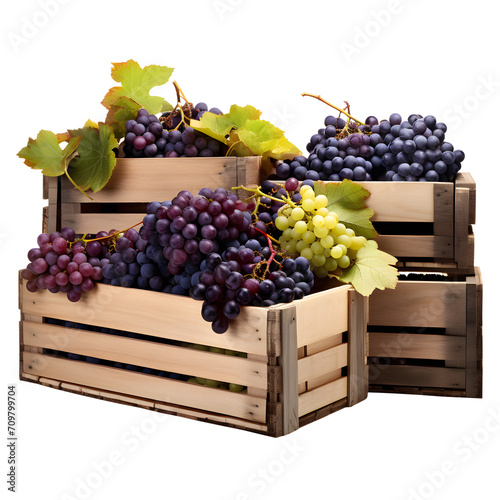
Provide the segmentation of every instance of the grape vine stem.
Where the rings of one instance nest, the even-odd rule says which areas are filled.
[[[270,256],[267,262],[266,270],[266,274],[270,272],[270,266],[274,259],[277,254],[277,252],[273,246],[272,243],[272,237],[263,231],[259,229],[255,226],[254,229],[262,234],[266,237],[268,244],[268,246],[271,252]]]
[[[280,199],[269,194],[263,193],[259,187],[255,188],[250,188],[242,185],[237,187],[233,187],[232,190],[242,189],[250,192],[254,193],[255,196],[268,198],[275,201],[282,203],[286,203],[293,208],[295,208],[299,205],[295,204],[289,197],[282,196]]]
[[[92,241],[99,241],[108,239],[113,238],[120,234],[124,233],[128,230],[133,228],[143,223],[143,221],[141,221],[125,229],[117,231],[111,234],[99,238],[95,238],[87,239],[85,238],[86,234],[85,234],[80,238],[72,242],[70,242],[70,248],[75,244],[79,242],[82,242],[86,244]]]
[[[360,125],[364,125],[366,124],[357,119],[344,110],[327,101],[324,99],[319,95],[312,94],[308,93],[303,93],[301,95],[303,96],[307,96],[312,97],[317,99],[347,116],[349,119],[353,120],[359,124]]]

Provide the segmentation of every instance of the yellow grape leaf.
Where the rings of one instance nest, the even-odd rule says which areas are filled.
[[[51,131],[41,130],[38,134],[36,140],[30,138],[26,147],[22,148],[18,153],[19,157],[25,159],[24,163],[31,168],[41,170],[43,175],[53,177],[60,176],[66,172],[69,161],[73,157],[80,142],[81,137],[68,138],[68,143],[64,149],[61,149],[59,137]]]
[[[152,88],[163,85],[167,83],[174,69],[165,66],[151,65],[141,68],[139,64],[134,60],[130,60],[122,63],[113,63],[111,75],[116,82],[121,83],[121,86],[111,88],[103,99],[102,103],[108,110],[122,96],[128,97],[153,114],[168,111],[173,108],[163,97],[151,96],[150,92]]]
[[[397,263],[397,259],[389,254],[378,249],[377,243],[373,240],[369,240],[365,244],[357,253],[353,265],[342,273],[340,276],[336,276],[341,282],[350,283],[361,295],[368,296],[377,288],[381,290],[396,288],[398,280],[398,270],[393,266]]]
[[[232,105],[228,114],[217,115],[206,111],[202,116],[200,120],[191,120],[189,125],[197,130],[221,142],[226,143],[228,137],[232,130],[243,128],[248,120],[257,120],[261,114],[261,112],[249,104],[243,107],[236,105]]]

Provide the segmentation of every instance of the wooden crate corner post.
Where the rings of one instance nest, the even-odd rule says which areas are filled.
[[[349,297],[349,319],[348,342],[348,383],[347,406],[352,406],[366,399],[368,395],[368,366],[367,362],[368,350],[368,335],[367,331],[368,311],[368,298],[361,295],[353,289],[350,289],[348,293]]]
[[[297,343],[297,330],[296,307],[284,308],[281,312],[281,348],[282,370],[283,390],[282,394],[283,398],[283,435],[289,434],[299,428],[299,411],[298,406],[299,402],[298,385],[298,366]]]

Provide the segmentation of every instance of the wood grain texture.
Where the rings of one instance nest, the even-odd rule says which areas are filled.
[[[368,301],[367,297],[364,297],[353,289],[349,290],[349,320],[348,343],[348,380],[347,405],[352,406],[366,399],[368,392],[368,379],[366,370],[368,353],[367,350],[367,329]]]
[[[447,360],[452,360],[465,361],[466,337],[460,336],[399,333],[370,332],[370,356],[381,357],[390,357],[420,359]]]
[[[465,336],[466,308],[466,291],[464,282],[442,282],[400,281],[395,290],[375,290],[370,297],[369,325],[427,328],[429,327],[446,328],[446,334],[453,335]]]
[[[466,373],[464,369],[457,368],[435,367],[428,366],[380,365],[374,363],[371,372],[377,375],[370,378],[370,383],[378,385],[403,386],[436,388],[465,389],[465,383]]]
[[[347,344],[343,344],[333,347],[309,356],[299,359],[298,366],[298,380],[299,384],[322,376],[328,376],[330,373],[335,372],[348,364],[348,348]]]
[[[371,220],[375,221],[398,222],[434,222],[434,190],[433,183],[382,182],[359,182],[370,194],[365,203],[369,208],[373,209],[375,213]]]
[[[323,385],[300,395],[298,399],[298,413],[300,417],[347,397],[348,391],[348,384],[347,377],[343,377]]]
[[[297,347],[297,311],[295,307],[289,307],[281,311],[281,329],[282,335],[281,342],[282,346],[281,351],[281,363],[283,375],[283,390],[282,394],[283,408],[283,434],[285,435],[294,431],[299,428],[299,420],[298,403],[299,399],[298,390],[298,370]]]
[[[468,260],[470,255],[469,248],[469,193],[469,189],[457,187],[455,191],[455,220],[454,224],[455,228],[454,241],[455,252],[454,259],[459,268],[473,267],[473,263]]]
[[[456,175],[455,184],[458,188],[465,188],[469,190],[469,216],[468,225],[473,225],[476,221],[476,184],[472,176],[469,172],[460,172]]]
[[[471,397],[478,398],[482,397],[482,315],[483,285],[480,271],[477,267],[475,276],[470,276],[466,278],[467,300],[467,334],[466,357],[466,396]]]

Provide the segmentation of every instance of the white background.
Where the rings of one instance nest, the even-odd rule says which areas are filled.
[[[2,337],[1,435],[6,436],[6,385],[17,384],[18,398],[19,470],[17,499],[58,499],[159,498],[225,500],[296,498],[456,499],[496,497],[499,491],[500,421],[493,424],[492,415],[500,413],[498,354],[500,350],[494,296],[498,275],[497,253],[498,128],[500,76],[497,50],[498,20],[491,10],[492,2],[367,0],[353,2],[241,0],[199,1],[52,1],[51,15],[43,15],[42,1],[10,2],[10,11],[1,18],[2,79],[1,119],[2,187],[0,228]],[[467,154],[462,170],[471,172],[477,184],[476,265],[481,266],[484,282],[484,396],[482,400],[373,394],[365,401],[303,428],[288,437],[277,439],[167,415],[157,422],[153,412],[86,398],[18,381],[18,338],[17,271],[27,265],[26,252],[34,245],[41,228],[42,175],[26,167],[16,154],[41,128],[59,132],[106,118],[100,102],[113,82],[110,76],[111,63],[133,58],[142,65],[157,64],[175,67],[174,76],[190,99],[228,110],[231,104],[254,104],[302,150],[329,111],[322,103],[299,95],[303,92],[318,93],[334,103],[350,102],[353,115],[361,119],[372,114],[385,119],[391,112],[432,114],[449,125],[447,139]],[[7,447],[0,453],[1,491],[6,491]],[[174,101],[173,87],[169,84],[155,93]],[[28,31],[32,21],[41,25]]]

